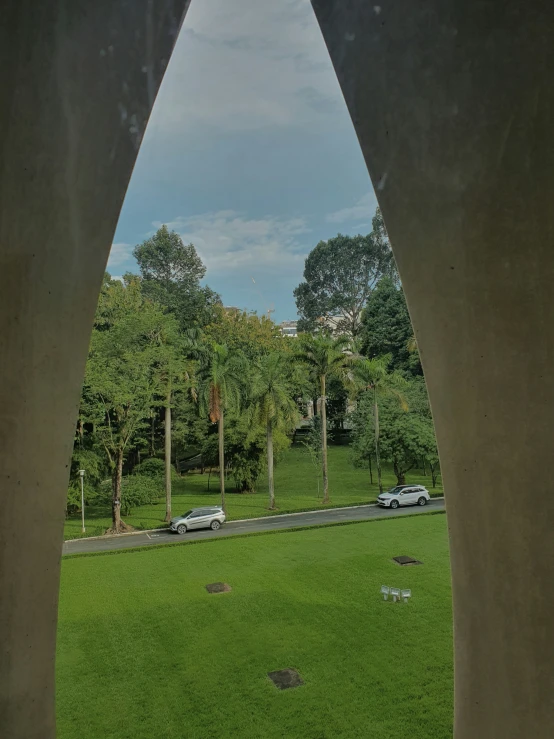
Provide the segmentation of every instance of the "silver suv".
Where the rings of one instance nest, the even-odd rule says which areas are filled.
[[[402,505],[416,505],[425,506],[430,499],[430,495],[428,491],[423,485],[399,485],[384,493],[378,496],[377,500],[378,505],[395,509]]]
[[[204,528],[210,528],[215,531],[219,529],[226,519],[225,515],[221,507],[207,507],[193,509],[188,511],[182,515],[172,518],[170,522],[170,530],[184,535],[188,530]]]

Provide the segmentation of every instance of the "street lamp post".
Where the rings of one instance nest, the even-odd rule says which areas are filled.
[[[82,520],[82,533],[85,533],[85,528],[84,505],[84,480],[85,470],[80,468],[79,472],[81,483],[81,498]]]

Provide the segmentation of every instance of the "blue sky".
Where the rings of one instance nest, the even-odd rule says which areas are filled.
[[[115,276],[137,269],[131,250],[164,223],[181,234],[185,243],[193,242],[207,267],[206,283],[221,294],[224,304],[263,312],[272,307],[274,319],[280,321],[297,317],[292,290],[301,280],[305,256],[318,241],[342,233],[369,232],[376,201],[348,113],[309,0],[207,0],[192,2],[151,116],[115,234],[108,270]]]

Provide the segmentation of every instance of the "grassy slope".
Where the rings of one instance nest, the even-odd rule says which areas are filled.
[[[207,739],[211,737],[332,739],[339,737],[386,739],[448,739],[452,734],[452,651],[450,584],[445,516],[424,516],[308,531],[209,542],[195,545],[63,561],[57,663],[58,739],[182,739]],[[267,679],[266,672],[285,667],[298,668],[306,684],[298,689],[278,692]],[[383,603],[379,593],[380,584],[413,588],[413,600],[408,604]],[[389,560],[396,554],[410,554],[423,560],[423,567],[400,568]],[[232,593],[208,596],[203,585],[216,581],[231,583]]]
[[[299,448],[291,448],[275,469],[276,501],[281,513],[321,507],[321,500],[317,494],[317,481],[320,473],[314,466],[306,452]],[[331,505],[347,505],[372,501],[378,494],[378,484],[369,485],[369,470],[354,468],[350,461],[350,451],[347,446],[331,446],[329,450],[329,468]],[[174,485],[173,510],[176,515],[193,507],[219,503],[218,485],[219,481],[217,475],[211,475],[210,493],[208,489],[208,474],[189,473]],[[233,481],[229,479],[228,514],[230,519],[257,517],[271,514],[267,509],[267,479],[260,479],[257,494],[239,495],[231,493]],[[155,505],[140,508],[124,519],[134,527],[156,528],[163,524],[166,503],[162,500]],[[111,525],[110,513],[107,508],[86,508],[87,535],[100,535]],[[64,532],[66,539],[81,536],[81,519],[78,515],[66,520]],[[431,478],[416,471],[407,475],[407,481],[425,484],[431,491]],[[384,488],[392,487],[397,479],[387,467],[384,471]],[[440,483],[433,492],[442,492],[442,487]]]

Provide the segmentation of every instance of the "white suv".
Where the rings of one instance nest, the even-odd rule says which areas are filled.
[[[209,528],[215,531],[219,529],[226,519],[223,509],[219,507],[208,507],[204,508],[199,508],[188,511],[181,516],[173,517],[170,522],[170,530],[179,534],[183,534],[192,529]]]
[[[399,485],[384,493],[378,496],[377,500],[379,505],[385,507],[389,507],[395,509],[400,506],[409,505],[416,505],[425,506],[430,499],[430,495],[428,491],[424,486],[418,485]]]

